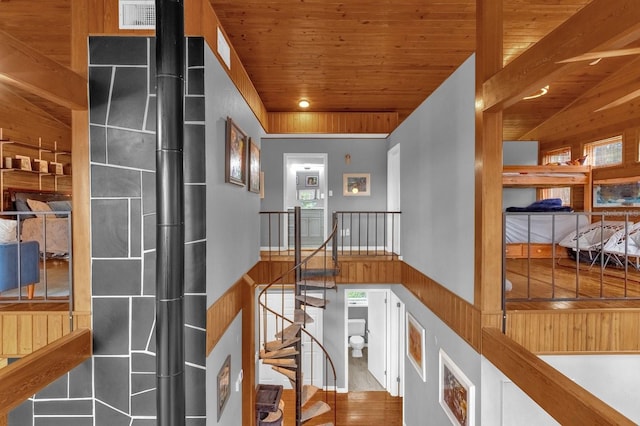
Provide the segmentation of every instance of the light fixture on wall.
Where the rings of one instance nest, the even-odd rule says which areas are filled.
[[[522,98],[524,100],[529,100],[533,99],[538,98],[547,94],[549,90],[549,85],[546,85],[533,94]]]
[[[346,154],[345,157],[345,164],[349,165],[351,162],[351,156],[350,154]]]
[[[305,109],[309,107],[310,106],[310,102],[306,99],[300,99],[298,103],[298,106],[301,108],[305,108]]]

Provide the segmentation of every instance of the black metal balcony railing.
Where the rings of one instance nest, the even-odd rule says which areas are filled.
[[[10,229],[7,241],[0,243],[0,268],[4,269],[0,289],[0,303],[23,303],[68,302],[71,308],[73,295],[71,235],[71,212],[22,212],[2,211],[0,217]],[[15,224],[15,231],[11,230]]]
[[[338,229],[329,243],[334,259],[338,256],[390,256],[398,259],[400,255],[400,220],[401,212],[373,211],[339,211],[332,214],[332,223],[329,229],[333,229],[336,225]],[[293,255],[292,232],[294,220],[293,211],[261,211],[261,248],[274,256],[279,255]]]
[[[636,300],[640,299],[640,212],[571,212],[545,213],[504,213],[503,302],[529,302]],[[519,223],[521,237],[516,241],[512,233],[514,221]],[[556,242],[542,249],[539,240],[543,234],[545,239]],[[519,246],[517,255],[511,253],[509,243]],[[543,222],[542,230],[536,226]]]

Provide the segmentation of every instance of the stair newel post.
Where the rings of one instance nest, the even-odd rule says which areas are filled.
[[[336,264],[338,255],[338,232],[336,231],[333,235],[332,244],[332,257],[334,265]],[[334,211],[332,214],[332,229],[336,229],[337,230],[338,216],[337,212]]]
[[[294,261],[296,266],[295,273],[295,295],[300,297],[301,293],[300,283],[302,278],[301,263],[301,208],[298,206],[294,208],[294,243],[295,247],[294,254]],[[302,426],[302,407],[301,407],[303,383],[302,372],[302,331],[299,329],[297,333],[298,340],[295,345],[297,354],[295,357],[297,366],[296,373],[295,389],[296,393],[296,426]],[[302,305],[301,301],[294,298],[295,302],[295,309],[301,309]]]

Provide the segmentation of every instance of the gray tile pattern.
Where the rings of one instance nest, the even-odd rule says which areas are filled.
[[[92,271],[94,356],[10,413],[8,425],[51,426],[155,426],[156,401],[155,352],[155,203],[155,116],[156,112],[155,61],[155,39],[140,37],[92,37],[89,42],[90,62],[89,74],[90,114]],[[186,360],[194,365],[185,365],[187,400],[187,426],[204,426],[206,413],[205,356],[206,295],[205,288],[205,200],[204,51],[205,45],[202,39],[188,39],[187,46],[186,94],[185,169],[186,186],[185,203],[185,280]]]

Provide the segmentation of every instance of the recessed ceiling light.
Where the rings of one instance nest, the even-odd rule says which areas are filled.
[[[301,99],[298,104],[299,107],[304,108],[308,108],[310,105],[309,101],[305,99]]]
[[[524,97],[521,99],[525,100],[528,100],[538,98],[547,94],[549,90],[549,85],[548,85],[540,89],[539,90],[539,91],[529,96]]]

